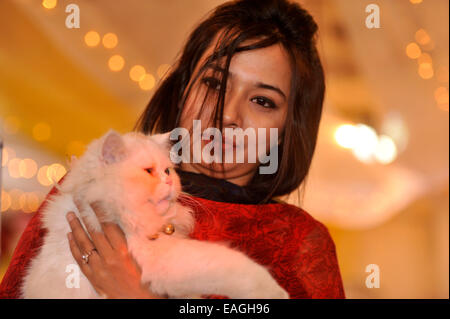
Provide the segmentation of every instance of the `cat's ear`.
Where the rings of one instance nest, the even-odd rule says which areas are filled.
[[[166,132],[168,133],[158,134],[152,135],[151,138],[153,141],[162,146],[166,149],[169,149],[170,145],[171,147],[170,134],[172,132]]]
[[[101,157],[102,161],[108,164],[112,164],[120,162],[127,157],[127,150],[123,139],[121,135],[114,130],[110,130],[106,135],[102,144]]]

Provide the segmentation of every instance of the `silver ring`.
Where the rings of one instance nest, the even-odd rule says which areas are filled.
[[[94,248],[89,252],[87,253],[82,256],[83,262],[86,264],[88,264],[89,260],[89,258],[92,254],[92,252],[96,251],[96,248]]]

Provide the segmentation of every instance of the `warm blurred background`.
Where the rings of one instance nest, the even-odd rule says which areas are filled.
[[[320,27],[319,47],[327,74],[327,95],[317,148],[302,207],[328,227],[335,241],[346,293],[348,298],[449,298],[449,199],[448,195],[449,135],[449,25],[447,0],[300,0],[312,13]],[[212,9],[225,1],[213,0],[132,0],[124,1],[0,0],[0,136],[4,142],[2,165],[0,278],[2,277],[22,230],[51,187],[52,181],[66,173],[68,157],[82,154],[85,145],[111,128],[123,132],[130,131],[165,73],[170,68],[190,31]],[[66,6],[73,2],[80,7],[81,23],[79,30],[66,28]],[[381,29],[368,29],[365,24],[367,4],[380,5]],[[366,288],[366,267],[371,263],[380,267],[380,288]]]

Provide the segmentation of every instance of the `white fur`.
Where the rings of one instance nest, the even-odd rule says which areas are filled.
[[[101,231],[100,223],[88,204],[99,200],[106,215],[101,217],[101,222],[106,221],[114,222],[121,226],[127,238],[128,249],[142,269],[142,282],[150,284],[150,289],[153,293],[174,298],[186,298],[207,294],[225,295],[231,298],[288,298],[287,292],[278,285],[266,268],[256,263],[244,254],[221,243],[215,243],[191,239],[187,236],[193,230],[194,220],[190,210],[176,201],[181,189],[178,177],[173,170],[169,177],[164,172],[165,167],[171,166],[166,143],[168,135],[155,135],[151,137],[136,133],[129,133],[117,139],[118,133],[110,131],[103,137],[91,143],[84,155],[75,161],[64,181],[59,187],[61,193],[52,197],[43,211],[43,226],[48,230],[42,248],[36,257],[32,260],[22,287],[22,298],[100,298],[84,275],[80,272],[80,288],[66,288],[66,281],[70,273],[66,273],[66,266],[76,263],[70,251],[66,234],[71,231],[64,215],[69,211],[74,211],[78,216],[82,215],[87,222],[87,226]],[[146,237],[159,231],[168,222],[175,224],[175,234],[167,235],[161,232],[158,239],[150,240]],[[80,213],[74,203],[74,197],[85,204]],[[150,177],[144,168],[155,167],[154,176]],[[168,196],[173,200],[167,209],[167,203],[159,200]],[[111,154],[111,147],[118,149],[118,154]],[[156,185],[150,182],[153,177],[159,181]],[[114,135],[114,139],[108,138]]]

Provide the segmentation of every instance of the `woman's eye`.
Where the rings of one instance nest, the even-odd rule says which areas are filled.
[[[166,168],[165,171],[166,174],[169,175],[170,175],[170,168]]]
[[[209,87],[213,88],[215,90],[220,90],[220,85],[221,85],[220,81],[214,78],[210,77],[206,77],[202,79],[203,80],[201,81]]]
[[[264,97],[257,97],[250,100],[260,105],[265,108],[276,108],[276,106],[274,102],[269,99],[268,99]]]
[[[148,168],[144,170],[146,171],[150,174],[153,174],[154,171],[153,168]]]

